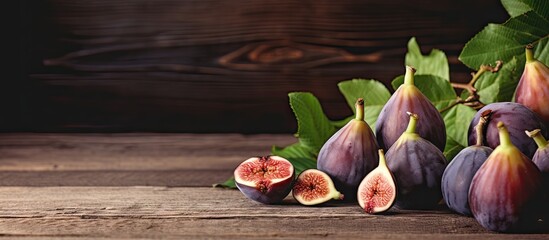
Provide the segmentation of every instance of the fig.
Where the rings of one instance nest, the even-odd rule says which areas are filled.
[[[525,130],[532,129],[541,129],[541,134],[547,138],[548,133],[546,127],[539,117],[533,112],[522,104],[510,102],[497,102],[485,106],[478,111],[470,124],[468,132],[469,134],[468,140],[470,145],[476,144],[477,135],[474,126],[476,126],[481,116],[485,111],[490,110],[491,114],[484,129],[483,136],[484,136],[483,143],[494,150],[500,143],[497,125],[501,120],[506,126],[508,132],[509,130],[511,142],[527,156],[532,158],[537,148],[536,144],[527,136],[524,133]]]
[[[402,209],[431,209],[437,206],[442,197],[441,194],[441,181],[442,175],[446,167],[446,159],[440,150],[432,143],[420,137],[416,130],[418,115],[413,113],[408,113],[410,116],[409,124],[406,130],[393,145],[388,151],[386,155],[388,168],[393,173],[396,180],[397,190],[397,197],[395,202],[395,206]]]
[[[365,177],[359,186],[357,194],[359,206],[367,213],[372,214],[384,212],[391,208],[396,198],[397,190],[394,177],[386,165],[386,161],[383,149],[379,149],[379,165]]]
[[[317,161],[317,168],[329,175],[334,182],[336,188],[344,194],[347,201],[355,201],[358,186],[367,173],[374,169],[377,163],[378,155],[377,151],[378,147],[375,137],[370,127],[364,120],[364,102],[362,98],[359,98],[356,103],[356,118],[351,120],[343,127],[327,140],[320,150]]]
[[[524,105],[539,115],[546,125],[549,125],[549,107],[547,107],[547,103],[549,103],[549,67],[534,58],[533,47],[530,43],[526,48],[526,61],[523,73],[516,89],[515,96],[515,100],[516,102]]]
[[[239,165],[234,172],[235,183],[238,189],[248,198],[261,203],[268,204],[273,204],[280,203],[288,195],[291,190],[295,175],[294,166],[287,160],[278,156],[265,156],[261,157],[253,157],[246,160]]]
[[[490,155],[474,176],[472,180],[469,192],[469,202],[472,214],[479,223],[485,228],[493,231],[502,232],[516,232],[524,230],[526,226],[533,226],[537,220],[536,211],[536,203],[539,199],[542,181],[541,173],[531,160],[525,155],[512,143],[509,132],[503,122],[498,122],[497,127],[499,132],[500,144]]]
[[[543,181],[543,193],[542,193],[545,203],[542,207],[545,215],[543,216],[545,221],[549,221],[549,205],[546,203],[549,203],[549,144],[545,138],[540,134],[540,129],[536,129],[532,131],[526,131],[526,133],[529,137],[533,138],[538,146],[538,148],[532,159],[533,162],[538,168],[541,172]]]
[[[446,205],[452,210],[463,215],[472,216],[469,206],[468,197],[469,188],[474,175],[494,149],[482,145],[483,137],[479,137],[476,144],[465,148],[459,152],[447,166],[442,176],[442,192]],[[486,111],[475,128],[478,136],[483,136],[483,129],[487,119],[490,115],[490,111]]]
[[[414,75],[415,69],[407,65],[406,70],[404,83],[399,87],[384,106],[379,115],[376,125],[376,134],[378,145],[386,151],[392,146],[406,129],[408,124],[409,117],[406,115],[406,111],[413,112],[421,115],[423,120],[417,124],[417,132],[419,136],[429,141],[443,151],[446,143],[446,136],[445,125],[441,115],[435,107],[429,100],[414,84]]]
[[[339,200],[344,199],[344,195],[337,191],[331,178],[325,173],[319,170],[315,169],[308,169],[299,174],[296,180],[292,190],[293,197],[300,203],[304,205],[315,205],[319,204],[324,203],[332,199]]]
[[[532,131],[525,131],[527,135],[531,138],[533,138],[538,147],[532,159],[532,160],[542,173],[543,174],[549,174],[549,144],[545,138],[541,135],[540,130],[541,129],[536,129]]]

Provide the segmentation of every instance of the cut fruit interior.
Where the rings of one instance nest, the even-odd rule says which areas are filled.
[[[382,150],[380,150],[380,161],[379,166],[367,175],[363,180],[359,186],[357,195],[357,199],[360,206],[366,213],[373,214],[383,212],[389,209],[393,204],[396,198],[396,187],[394,178],[385,163],[385,157]]]
[[[315,169],[309,169],[302,172],[298,177],[296,181],[292,190],[292,194],[297,201],[304,205],[314,205],[326,202],[332,199],[343,199],[343,194],[339,193],[335,188],[333,182],[327,174],[319,170]]]
[[[294,172],[294,167],[289,161],[281,157],[275,156],[268,156],[264,157],[252,157],[241,163],[236,169],[234,173],[235,181],[243,185],[254,187],[259,187],[284,181],[292,177]]]

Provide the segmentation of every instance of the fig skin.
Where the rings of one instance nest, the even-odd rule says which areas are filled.
[[[419,115],[424,119],[417,123],[417,133],[423,138],[436,145],[440,152],[444,150],[446,142],[446,134],[444,121],[440,113],[429,100],[414,84],[414,76],[415,69],[407,65],[404,84],[399,87],[384,106],[379,115],[376,125],[376,134],[378,145],[386,151],[392,146],[406,129],[409,121],[406,111],[413,112]]]
[[[463,215],[472,216],[468,201],[468,194],[470,185],[473,177],[480,167],[494,150],[482,145],[482,137],[477,140],[476,145],[470,146],[460,151],[448,165],[446,168],[442,177],[442,192],[446,205],[452,210]],[[482,117],[476,127],[477,136],[482,136],[483,129],[489,114],[485,115],[487,116]]]
[[[357,194],[357,199],[360,207],[368,214],[375,214],[384,212],[390,209],[394,204],[396,198],[397,192],[396,180],[386,165],[386,161],[383,149],[378,149],[379,157],[379,165],[365,177],[359,186]]]
[[[549,103],[549,67],[534,58],[533,50],[533,46],[529,44],[526,48],[526,61],[524,70],[517,87],[515,94],[515,101],[527,107],[539,115],[546,125],[549,125],[549,108],[547,104]]]
[[[416,132],[416,126],[418,119],[418,115],[410,113],[410,121],[407,129],[389,150],[386,155],[388,168],[394,174],[398,191],[395,206],[401,209],[432,209],[438,206],[438,204],[442,197],[441,190],[441,181],[443,173],[446,167],[446,159],[440,150],[434,145],[428,141],[420,137]]]
[[[265,204],[276,204],[281,203],[284,198],[289,194],[292,188],[295,176],[295,171],[293,165],[287,160],[278,156],[265,156],[263,157],[254,157],[247,160],[240,164],[234,171],[235,181],[237,188],[249,199]],[[274,169],[274,174],[281,174],[280,178],[271,179],[268,177],[264,178],[255,176],[248,180],[244,179],[247,171],[251,175],[258,174],[269,175]]]
[[[545,204],[543,206],[544,215],[543,217],[545,221],[549,220],[549,204],[549,144],[545,138],[540,134],[540,129],[536,129],[532,131],[525,131],[528,136],[534,139],[538,147],[538,148],[532,159],[533,163],[537,166],[540,171],[542,175],[543,181],[543,196]]]
[[[333,182],[329,176],[325,173],[319,170],[315,169],[308,169],[300,173],[295,182],[292,189],[292,195],[297,201],[303,205],[309,206],[321,204],[333,199],[336,200],[340,200],[344,199],[344,195],[339,192],[335,187]]]
[[[361,97],[356,104],[356,118],[352,120],[334,134],[322,147],[319,153],[317,161],[317,168],[330,176],[338,190],[345,195],[345,201],[356,201],[356,197],[358,186],[367,173],[368,173],[376,167],[378,158],[378,146],[373,133],[370,127],[364,120],[364,102]]]
[[[497,125],[500,121],[504,123],[510,134],[511,142],[525,154],[528,158],[532,158],[537,148],[536,144],[524,134],[524,131],[530,129],[540,129],[543,136],[547,137],[548,133],[547,128],[536,114],[522,104],[510,102],[499,102],[486,105],[476,113],[468,129],[469,136],[468,138],[470,146],[476,143],[476,132],[474,128],[478,123],[481,116],[484,112],[489,110],[491,111],[491,115],[485,128],[483,142],[485,146],[495,149],[500,143]]]
[[[497,126],[499,131],[501,144],[496,148],[474,176],[469,191],[469,204],[474,217],[484,228],[494,231],[501,232],[521,232],[530,227],[534,226],[538,218],[539,211],[538,206],[542,180],[540,172],[533,162],[516,147],[511,141],[509,134],[503,122],[499,122]]]

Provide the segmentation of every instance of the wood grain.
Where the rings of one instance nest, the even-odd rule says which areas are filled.
[[[292,133],[297,127],[287,101],[287,93],[291,91],[310,91],[319,97],[327,114],[334,120],[350,116],[351,111],[338,91],[337,82],[353,78],[377,79],[387,84],[395,77],[404,73],[403,61],[407,41],[415,35],[425,51],[436,47],[446,51],[449,57],[454,80],[463,81],[469,78],[469,70],[457,62],[457,55],[465,42],[489,22],[501,22],[507,17],[498,0],[482,1],[445,1],[429,0],[418,3],[403,0],[393,1],[364,1],[360,0],[322,1],[273,0],[253,1],[194,0],[186,1],[161,0],[157,1],[139,0],[78,2],[64,0],[28,1],[24,7],[24,17],[27,55],[28,80],[11,84],[14,89],[6,92],[13,98],[21,99],[18,111],[8,115],[7,120],[0,119],[0,130],[21,129],[29,131],[164,131],[195,132]],[[4,109],[15,108],[11,104]]]
[[[20,134],[0,134],[0,185],[7,186],[131,186],[136,185],[169,186],[210,186],[223,181],[232,176],[232,172],[239,163],[252,156],[268,155],[272,145],[287,146],[297,141],[290,135],[251,135],[229,134],[158,134],[142,133],[120,134]]]
[[[394,210],[385,215],[367,215],[355,204],[330,204],[320,207],[304,207],[289,198],[281,205],[262,205],[248,200],[237,191],[208,188],[121,187],[1,187],[0,193],[0,235],[5,236],[69,237],[146,238],[179,238],[266,239],[354,238],[407,238],[438,239],[442,238],[457,239],[467,238],[476,239],[546,239],[549,235],[545,234],[513,235],[494,234],[483,229],[474,219],[454,214],[444,210],[430,211],[410,211]]]

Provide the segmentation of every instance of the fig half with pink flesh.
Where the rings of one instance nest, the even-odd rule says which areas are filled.
[[[384,212],[391,208],[395,201],[397,191],[394,177],[386,165],[386,161],[382,148],[379,151],[379,165],[365,177],[359,186],[357,194],[358,202],[360,206],[366,213],[373,214]]]
[[[235,182],[239,190],[247,197],[252,200],[266,204],[274,204],[279,203],[290,193],[295,176],[294,166],[287,160],[278,156],[265,156],[263,157],[253,157],[244,161],[238,166],[234,172]]]
[[[293,187],[292,193],[294,198],[300,203],[304,205],[315,205],[319,204],[324,203],[332,199],[339,200],[343,199],[344,195],[337,191],[331,178],[325,173],[319,170],[315,169],[309,169],[304,171],[298,176],[296,181]]]

